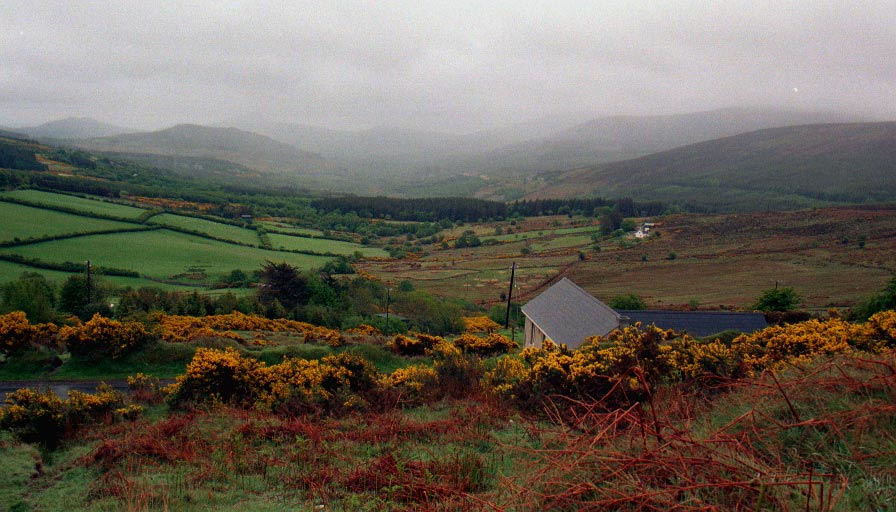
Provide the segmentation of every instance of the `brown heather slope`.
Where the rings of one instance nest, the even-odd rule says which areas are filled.
[[[362,269],[387,282],[410,281],[414,286],[444,296],[459,297],[479,303],[497,303],[501,293],[506,293],[511,262],[516,261],[520,303],[530,299],[563,274],[604,301],[618,295],[635,294],[644,298],[651,307],[684,307],[693,301],[708,309],[730,308],[747,310],[763,290],[776,285],[793,287],[803,296],[805,308],[848,307],[880,291],[896,270],[896,205],[876,207],[844,207],[770,213],[710,215],[687,214],[656,218],[655,236],[640,242],[633,238],[601,240],[601,252],[594,251],[587,232],[576,235],[552,234],[551,227],[563,228],[574,221],[561,217],[531,219],[519,225],[521,236],[532,235],[528,242],[511,240],[499,245],[443,250],[431,245],[420,249],[429,253],[417,259],[363,263]],[[476,226],[482,236],[495,229],[495,224]],[[520,251],[527,243],[532,253],[523,256]]]
[[[660,235],[627,249],[601,252],[571,270],[569,276],[600,297],[607,298],[626,293],[635,293],[644,297],[648,304],[664,307],[698,301],[702,307],[748,308],[764,289],[778,285],[794,287],[802,296],[806,308],[846,307],[863,300],[882,289],[896,268],[896,206],[878,208],[852,207],[737,215],[678,215],[660,219],[655,229]]]
[[[877,123],[821,124],[767,129],[694,144],[626,161],[587,167],[543,176],[544,187],[527,198],[575,197],[590,194],[607,197],[630,197],[688,206],[691,211],[766,211],[852,203],[896,201],[896,122]]]

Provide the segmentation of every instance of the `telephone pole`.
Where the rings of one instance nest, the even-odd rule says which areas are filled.
[[[91,291],[92,286],[91,279],[91,264],[90,260],[87,260],[86,265],[86,299],[87,305],[91,303]]]
[[[505,319],[505,329],[509,328],[509,320],[513,288],[515,275],[515,262],[512,263],[511,271],[510,284],[508,293],[507,298],[507,305]]]

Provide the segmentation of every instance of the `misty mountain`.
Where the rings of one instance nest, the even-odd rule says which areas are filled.
[[[481,165],[477,156],[489,154],[497,148],[539,137],[544,137],[575,124],[577,117],[566,116],[562,118],[540,119],[493,129],[460,134],[389,127],[378,127],[361,130],[335,130],[295,123],[270,122],[255,118],[245,118],[227,121],[232,125],[256,132],[302,149],[318,153],[325,158],[363,175],[412,175],[416,177],[440,177],[480,171]]]
[[[259,134],[232,128],[221,128],[184,124],[158,131],[134,133],[75,141],[71,143],[92,151],[114,153],[120,157],[129,153],[142,155],[145,164],[145,155],[206,159],[229,162],[264,173],[271,173],[283,175],[320,173],[333,170],[335,166],[314,153],[308,152]]]
[[[300,124],[268,122],[249,118],[233,120],[232,124],[262,134],[304,150],[315,152],[363,176],[402,175],[418,178],[443,178],[462,174],[503,176],[526,175],[542,171],[553,171],[628,159],[693,143],[766,128],[830,122],[864,121],[853,116],[834,113],[801,112],[766,109],[731,109],[663,116],[619,116],[588,119],[581,116],[534,120],[502,128],[460,134],[382,127],[363,130],[332,130]]]
[[[896,201],[896,122],[820,124],[765,129],[690,145],[629,160],[540,175],[544,187],[528,197],[568,197],[590,195],[609,197],[630,196],[634,198],[681,204],[696,209],[720,209],[753,210],[795,208],[823,204]]]
[[[38,139],[82,139],[112,136],[133,132],[134,130],[106,123],[90,118],[69,117],[64,119],[56,120],[32,127],[19,128],[15,130]]]
[[[829,112],[805,112],[764,109],[747,109],[732,108],[704,112],[659,116],[617,116],[594,119],[558,132],[550,136],[504,147],[490,153],[481,165],[492,165],[511,172],[553,171],[628,159],[699,142],[767,128],[825,123],[865,121],[854,116]]]

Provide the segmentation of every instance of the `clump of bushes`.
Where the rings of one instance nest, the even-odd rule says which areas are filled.
[[[10,431],[16,438],[24,442],[38,444],[47,449],[53,449],[67,436],[74,434],[80,427],[94,422],[132,421],[142,414],[141,406],[126,403],[123,395],[106,385],[100,385],[95,395],[71,390],[64,401],[51,391],[38,391],[27,388],[20,389],[8,395],[5,401],[5,405],[0,411],[0,428]]]
[[[35,324],[30,324],[24,312],[16,311],[0,316],[0,353],[9,356],[17,353],[31,345],[49,345],[58,331],[57,325],[51,323]]]
[[[519,344],[500,334],[496,333],[491,333],[484,337],[480,337],[470,334],[463,334],[454,340],[454,344],[463,351],[482,356],[490,356],[502,353],[506,353],[514,349],[519,348]]]
[[[108,357],[116,359],[141,348],[153,338],[141,322],[128,322],[124,323],[95,314],[88,322],[78,324],[74,326],[63,326],[58,333],[58,338],[74,356],[95,359]]]
[[[476,317],[466,317],[462,318],[466,333],[479,333],[483,332],[490,333],[500,329],[500,325],[488,316],[480,316]]]
[[[387,347],[399,354],[407,356],[418,356],[426,354],[430,350],[437,344],[445,341],[444,338],[423,333],[410,333],[407,335],[396,335],[387,343]]]
[[[440,394],[456,398],[478,393],[481,389],[481,381],[483,374],[483,366],[480,358],[472,354],[464,353],[455,345],[443,340],[434,345],[432,349],[427,352],[434,360],[433,366],[438,378],[438,390]]]
[[[176,407],[188,407],[195,404],[220,402],[291,413],[331,411],[341,409],[355,409],[365,407],[369,398],[378,391],[379,375],[371,363],[359,356],[345,353],[314,360],[286,357],[281,363],[268,366],[263,362],[243,355],[229,346],[226,350],[199,348],[185,371],[168,390],[170,403]]]
[[[702,379],[739,378],[810,362],[821,356],[854,351],[880,352],[896,347],[896,312],[888,311],[873,315],[866,324],[851,324],[836,316],[793,324],[773,326],[754,333],[741,335],[728,342],[717,339],[706,342],[651,326],[643,327],[639,324],[590,340],[578,350],[572,351],[547,341],[542,348],[525,348],[519,359],[508,356],[501,359],[493,370],[486,374],[486,383],[500,395],[515,399],[520,405],[533,411],[541,410],[544,400],[557,395],[578,399],[604,399],[607,404],[627,402],[644,398],[661,382],[697,381]]]
[[[409,405],[415,405],[423,403],[428,398],[433,397],[438,387],[438,375],[433,368],[425,365],[412,365],[397,369],[383,380],[383,384],[394,392],[397,400],[401,403]]]

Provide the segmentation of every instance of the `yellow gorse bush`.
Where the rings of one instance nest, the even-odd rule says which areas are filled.
[[[342,346],[346,341],[339,331],[303,322],[285,319],[269,319],[256,315],[248,315],[237,312],[228,314],[200,317],[160,314],[156,316],[161,338],[166,341],[174,343],[195,341],[199,339],[216,337],[230,339],[240,342],[246,342],[245,338],[235,331],[252,331],[291,332],[303,334],[305,343],[317,342],[333,346]]]
[[[348,329],[346,332],[349,334],[359,336],[381,336],[382,332],[377,328],[373,326],[366,324],[361,324],[356,327]]]
[[[896,311],[883,311],[875,314],[869,318],[868,322],[861,326],[862,330],[861,333],[866,341],[864,348],[875,353],[896,346]]]
[[[505,353],[511,350],[519,347],[519,344],[500,334],[496,333],[491,333],[484,337],[475,336],[474,334],[465,333],[454,340],[454,344],[464,351],[484,356],[488,356],[500,353]]]
[[[434,369],[428,366],[420,365],[413,365],[397,369],[383,379],[382,386],[395,390],[398,395],[398,399],[405,403],[419,403],[429,396],[431,396],[438,386],[438,374]]]
[[[0,353],[12,354],[31,344],[46,343],[54,337],[58,331],[58,327],[53,323],[37,324],[30,324],[24,312],[17,311],[0,315]]]
[[[500,325],[487,316],[479,316],[475,317],[466,317],[462,318],[465,328],[466,333],[483,333],[481,332],[491,333],[501,328]]]
[[[489,388],[493,390],[501,396],[508,398],[516,398],[513,394],[514,389],[527,375],[527,369],[522,360],[516,357],[508,356],[498,360],[494,368],[485,374],[485,379]]]
[[[231,347],[224,350],[199,348],[189,364],[184,375],[178,377],[169,391],[172,404],[182,406],[194,403],[213,402],[233,403],[247,407],[255,406],[263,409],[296,412],[337,407],[349,403],[359,407],[364,401],[361,396],[375,390],[379,376],[373,366],[363,358],[349,354],[327,356],[319,360],[310,360],[286,357],[280,364],[271,365],[243,355]]]
[[[63,326],[58,333],[58,338],[68,349],[73,355],[96,358],[107,356],[115,359],[140,348],[152,338],[142,323],[136,322],[128,322],[124,323],[95,314],[89,321],[72,326]]]
[[[825,319],[815,319],[793,324],[773,326],[754,333],[738,336],[729,344],[716,340],[705,342],[650,326],[643,328],[640,324],[612,332],[606,338],[592,337],[578,350],[572,351],[546,340],[542,348],[528,347],[521,352],[522,371],[510,356],[501,360],[497,368],[488,375],[490,386],[501,394],[535,398],[529,405],[535,405],[539,398],[554,394],[582,398],[587,397],[600,398],[614,389],[629,398],[636,397],[645,383],[650,386],[662,381],[692,380],[707,377],[737,378],[767,370],[776,371],[787,366],[809,362],[818,357],[858,350],[878,352],[896,347],[896,312],[889,311],[875,314],[866,324],[852,324],[835,315]]]
[[[868,336],[867,327],[855,325],[836,317],[823,320],[815,319],[793,324],[772,326],[752,334],[739,336],[732,341],[732,346],[753,373],[768,368],[777,369],[790,365],[808,362],[820,356],[848,352],[855,348],[868,349],[875,345]]]
[[[0,411],[0,428],[10,431],[17,438],[25,442],[37,443],[49,448],[55,447],[65,435],[69,434],[84,424],[97,421],[133,420],[142,413],[142,407],[126,404],[122,394],[105,385],[100,385],[95,395],[72,390],[68,394],[68,398],[64,400],[51,391],[36,391],[29,388],[22,388],[8,395],[5,400],[5,405]]]
[[[445,342],[444,338],[423,333],[410,333],[407,335],[396,335],[386,344],[388,348],[402,355],[411,356],[422,355],[433,348],[437,344]]]
[[[156,316],[162,339],[169,342],[186,342],[207,337],[223,337],[243,341],[242,337],[232,331],[260,331],[305,333],[315,328],[311,324],[284,319],[271,320],[257,315],[248,315],[238,312],[234,312],[229,314],[200,317],[160,314]]]

